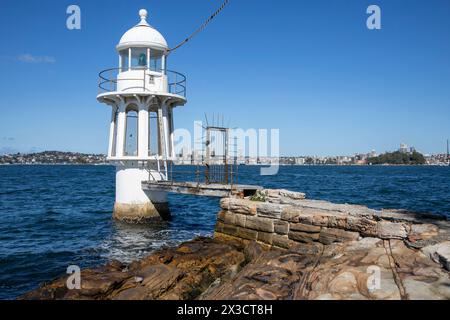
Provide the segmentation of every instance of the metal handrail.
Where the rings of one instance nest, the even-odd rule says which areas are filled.
[[[186,97],[186,76],[176,71],[170,70],[166,70],[164,74],[162,69],[156,70],[157,71],[146,68],[135,67],[128,70],[142,70],[144,74],[142,78],[134,78],[118,79],[117,75],[123,70],[128,68],[111,68],[103,70],[99,74],[99,85],[98,85],[100,93],[113,92],[117,90],[117,85],[119,81],[141,81],[142,79],[143,85],[141,86],[137,86],[126,88],[129,89],[140,89],[148,92],[150,91],[146,84],[147,76],[152,77],[162,77],[165,74],[168,78],[168,91],[169,93]],[[148,73],[146,72],[156,72],[161,74]],[[113,72],[117,72],[117,74],[112,74]]]

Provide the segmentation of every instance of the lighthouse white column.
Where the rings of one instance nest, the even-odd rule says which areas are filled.
[[[124,147],[125,138],[126,122],[125,103],[121,102],[119,105],[117,120],[116,141],[116,157],[123,157],[124,153],[125,145]]]
[[[148,150],[149,142],[148,144],[149,136],[149,124],[148,105],[144,103],[139,103],[138,120],[138,154],[139,158],[144,158],[148,156]]]
[[[169,121],[170,133],[169,137],[170,141],[170,155],[172,159],[175,159],[175,155],[174,140],[174,130],[173,113],[173,107],[169,108]]]
[[[164,132],[164,122],[163,111],[162,106],[159,106],[157,111],[158,125],[158,153],[163,159],[167,157],[167,155],[165,147],[165,140],[166,140]]]
[[[108,157],[113,157],[111,156],[115,155],[115,145],[116,137],[115,133],[116,123],[116,114],[117,106],[113,106],[112,109],[112,113],[110,125],[109,139],[108,152]]]
[[[162,130],[161,130],[164,137],[163,143],[164,153],[165,157],[169,157],[171,156],[170,149],[170,142],[169,123],[169,117],[168,106],[164,102],[161,107],[162,115]]]
[[[166,55],[162,55],[161,66],[161,70],[162,68],[161,72],[165,75],[166,75]]]

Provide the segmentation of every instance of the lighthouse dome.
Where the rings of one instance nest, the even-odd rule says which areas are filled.
[[[154,28],[148,24],[146,20],[147,16],[147,11],[144,9],[140,9],[139,14],[141,19],[140,23],[135,26],[129,30],[122,36],[118,45],[117,46],[118,51],[132,47],[150,47],[156,49],[163,50],[167,50],[168,46],[166,41],[162,35]]]

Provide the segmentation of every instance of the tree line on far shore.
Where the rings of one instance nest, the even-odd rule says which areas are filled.
[[[406,165],[421,165],[427,163],[424,157],[420,152],[415,151],[411,153],[407,153],[396,151],[394,152],[382,154],[376,157],[372,157],[368,158],[367,162],[374,165],[381,164]]]

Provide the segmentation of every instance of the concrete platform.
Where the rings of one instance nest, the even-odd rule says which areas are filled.
[[[213,184],[209,184],[193,182],[157,181],[144,181],[142,185],[143,190],[156,191],[165,191],[165,192],[182,194],[203,196],[216,197],[226,197],[230,195],[241,195],[242,197],[252,195],[258,190],[262,190],[264,187],[251,185],[235,185]]]

